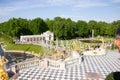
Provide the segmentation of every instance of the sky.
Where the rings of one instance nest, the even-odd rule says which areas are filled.
[[[50,18],[48,19],[53,19],[58,16],[62,17],[63,18],[70,18],[74,21],[81,20],[87,21],[92,20],[100,21],[111,22],[118,20],[120,20],[120,0],[0,0],[0,22],[3,22],[9,20],[9,19],[14,17],[17,18],[22,17],[20,18],[33,19],[39,17],[43,19]]]

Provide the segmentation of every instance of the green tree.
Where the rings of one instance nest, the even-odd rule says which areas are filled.
[[[29,20],[21,18],[12,18],[5,22],[0,23],[0,32],[4,32],[2,33],[9,35],[7,36],[16,37],[18,38],[20,35],[40,34],[46,31],[47,30],[49,30],[53,32],[55,36],[61,39],[69,39],[77,37],[90,37],[92,33],[92,29],[94,29],[94,35],[96,36],[101,35],[99,36],[104,36],[115,37],[115,32],[118,27],[120,27],[120,20],[114,21],[112,23],[108,23],[101,21],[98,22],[94,20],[90,20],[88,23],[85,21],[79,20],[76,22],[73,21],[69,18],[67,19],[59,17],[55,17],[53,20],[47,19],[44,21],[44,20],[40,18],[36,18],[32,20]]]
[[[60,17],[56,17],[54,18],[53,31],[56,37],[57,36],[59,38],[63,38],[64,28],[64,23],[62,18]]]
[[[53,32],[53,27],[54,21],[49,19],[45,19],[47,20],[45,21],[47,26],[51,32],[52,30]]]
[[[89,36],[93,35],[92,34],[92,30],[94,30],[94,34],[95,36],[99,35],[100,30],[97,25],[97,22],[93,20],[90,20],[88,23],[89,34],[91,34]]]
[[[77,32],[78,36],[83,37],[88,37],[88,29],[89,31],[88,27],[87,22],[80,20],[76,23],[77,28]]]
[[[105,36],[106,34],[106,32],[108,24],[105,22],[100,21],[99,23],[98,21],[98,26],[100,30],[99,34],[102,36]]]
[[[76,31],[76,23],[69,18],[67,20],[66,18],[65,25],[64,23],[65,27],[64,35],[65,39],[70,39],[74,37],[75,37],[77,32]]]
[[[45,22],[40,18],[36,18],[32,20],[31,19],[29,26],[30,31],[34,33],[32,34],[40,34],[46,31],[47,29],[48,31],[48,28]]]

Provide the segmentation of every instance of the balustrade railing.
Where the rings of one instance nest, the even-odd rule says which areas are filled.
[[[73,59],[65,61],[65,67],[68,68],[74,65],[75,65],[79,64],[80,60],[79,62],[79,58],[74,58],[76,59]]]
[[[48,60],[48,67],[55,68],[60,68],[60,62],[56,61]]]
[[[45,63],[41,60],[33,60],[31,61],[27,60],[23,62],[21,62],[11,66],[12,69],[15,73],[16,67],[20,70],[29,69],[29,68],[38,67],[38,66],[41,67],[45,64],[42,63]]]
[[[16,68],[16,65],[18,69],[21,70],[32,68],[37,67],[42,67],[42,68],[46,67],[56,69],[65,69],[71,67],[71,66],[79,64],[80,60],[79,58],[73,58],[75,59],[71,59],[66,61],[59,60],[59,61],[50,60],[44,59],[46,60],[38,60],[40,59],[34,60],[29,61],[31,60],[27,60],[23,62],[18,63],[10,67],[13,69],[11,70],[15,72]]]

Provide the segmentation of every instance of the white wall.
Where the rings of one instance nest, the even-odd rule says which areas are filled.
[[[39,35],[32,35],[24,36],[20,36],[20,40],[21,42],[25,42],[28,41],[24,39],[27,38],[40,38],[43,37],[41,38],[45,37],[45,40],[48,41],[53,41],[54,39],[54,35],[51,31],[51,33],[48,33],[44,32],[43,34]],[[48,38],[51,37],[51,39]]]

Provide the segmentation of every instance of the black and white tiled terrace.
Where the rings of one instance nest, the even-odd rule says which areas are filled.
[[[84,56],[84,60],[79,66],[75,65],[72,66],[74,67],[71,67],[65,70],[53,69],[47,68],[35,67],[33,68],[20,71],[20,76],[15,80],[87,80],[86,73],[89,72],[94,72],[99,74],[99,80],[104,80],[109,73],[117,71],[120,71],[120,53],[111,51],[107,51],[107,54],[106,55],[96,56]]]

